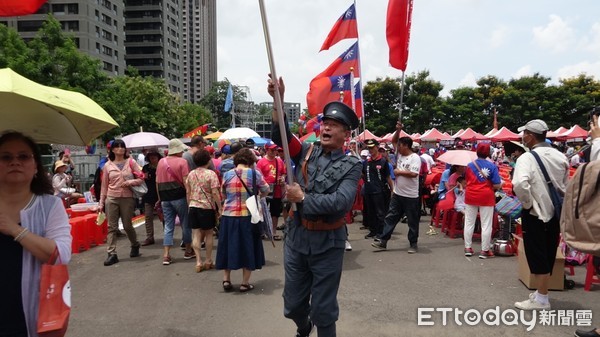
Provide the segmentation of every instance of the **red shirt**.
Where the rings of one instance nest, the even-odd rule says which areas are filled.
[[[284,162],[280,158],[276,157],[272,160],[269,160],[266,156],[258,161],[256,167],[262,174],[267,184],[271,185],[274,184],[273,198],[282,198],[282,186],[276,183],[277,179],[282,176],[286,174],[286,168]]]

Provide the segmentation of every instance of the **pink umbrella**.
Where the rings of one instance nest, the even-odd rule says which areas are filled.
[[[470,163],[477,159],[477,155],[476,152],[465,150],[451,150],[444,153],[437,158],[440,161],[453,165],[467,166]]]
[[[135,149],[150,148],[165,147],[169,145],[169,139],[160,134],[156,133],[148,132],[140,132],[132,134],[123,137],[122,139],[125,143],[128,149]]]

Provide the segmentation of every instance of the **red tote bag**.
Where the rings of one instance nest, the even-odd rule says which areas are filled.
[[[71,308],[71,293],[70,284],[67,266],[62,264],[54,265],[57,258],[59,258],[58,249],[55,249],[48,262],[42,265],[40,281],[39,311],[37,328],[39,336],[50,337],[62,337],[66,334]]]

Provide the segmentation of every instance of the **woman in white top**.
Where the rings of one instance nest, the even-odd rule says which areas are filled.
[[[55,163],[55,167],[54,169],[55,173],[52,179],[52,185],[54,189],[54,194],[66,202],[65,206],[69,206],[74,203],[76,203],[79,198],[83,197],[83,195],[76,192],[75,188],[70,187],[72,179],[71,175],[66,174],[67,167],[69,166],[60,160]]]

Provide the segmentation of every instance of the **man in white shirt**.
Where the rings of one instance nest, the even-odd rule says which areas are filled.
[[[426,152],[424,152],[420,157],[424,159],[427,165],[428,174],[431,174],[431,168],[435,166],[435,162],[433,158]]]
[[[548,286],[556,254],[560,232],[559,219],[554,213],[554,207],[549,194],[549,189],[541,169],[534,156],[531,152],[538,154],[555,188],[560,194],[564,195],[569,172],[569,164],[566,156],[545,142],[546,134],[548,127],[544,121],[536,119],[519,128],[519,132],[523,132],[522,141],[531,151],[520,156],[517,160],[512,181],[513,189],[523,206],[522,216],[523,242],[530,271],[536,280],[538,287],[536,292],[530,294],[527,300],[515,303],[515,307],[524,310],[550,310],[550,304],[548,298]]]
[[[412,139],[409,137],[398,137],[402,129],[402,125],[399,121],[396,126],[397,130],[393,137],[393,143],[396,147],[398,154],[397,165],[394,171],[396,178],[394,184],[394,188],[388,211],[384,221],[384,226],[383,233],[376,238],[372,245],[375,249],[384,250],[387,248],[387,242],[390,238],[397,224],[405,214],[407,217],[409,229],[408,238],[410,246],[408,250],[409,254],[417,253],[418,249],[417,243],[419,231],[420,211],[419,188],[419,173],[421,165],[421,158],[412,151]]]

